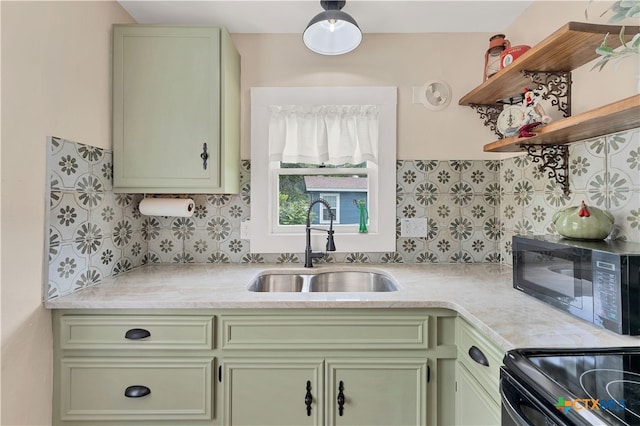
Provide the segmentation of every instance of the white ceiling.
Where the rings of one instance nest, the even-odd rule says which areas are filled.
[[[469,1],[459,0],[348,0],[343,10],[354,18],[364,33],[414,33],[437,32],[503,32],[534,0]],[[139,24],[191,24],[224,26],[232,33],[301,33],[313,16],[323,11],[319,0],[203,0],[197,1],[175,0],[123,0],[118,1]]]

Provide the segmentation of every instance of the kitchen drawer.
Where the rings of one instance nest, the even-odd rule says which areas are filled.
[[[212,418],[212,359],[208,358],[169,359],[109,358],[64,358],[61,362],[61,420],[93,421],[154,420],[207,420]],[[125,390],[131,386],[146,387],[151,392],[144,396],[125,396]]]
[[[222,348],[226,350],[233,349],[428,349],[428,315],[414,315],[390,314],[385,316],[377,315],[311,315],[297,316],[275,315],[226,315],[221,315]]]
[[[144,316],[128,315],[124,316],[114,315],[63,315],[60,320],[60,341],[62,350],[85,349],[139,349],[143,348],[154,349],[206,350],[212,350],[214,341],[213,316]]]
[[[475,378],[496,401],[500,401],[499,390],[499,371],[505,352],[489,339],[483,335],[463,319],[458,317],[456,324],[456,342],[458,353],[458,361],[462,363]],[[472,356],[474,352],[483,354],[489,365],[484,365],[474,360]]]

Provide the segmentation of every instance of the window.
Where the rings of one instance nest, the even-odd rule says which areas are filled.
[[[318,199],[323,199],[333,205],[334,225],[359,225],[359,213],[357,202],[362,201],[367,205],[369,186],[369,171],[366,162],[355,165],[350,164],[334,166],[303,164],[280,163],[276,162],[272,164],[272,172],[278,181],[278,197],[279,203],[277,232],[287,232],[287,226],[306,224],[306,217],[309,204]],[[330,217],[327,210],[323,204],[316,204],[311,213],[311,223],[317,224],[330,223]],[[343,229],[353,231],[352,227]]]
[[[335,225],[340,224],[340,200],[338,194],[332,194],[324,193],[320,194],[320,198],[326,200],[331,207],[330,211],[324,204],[319,204],[318,206],[320,210],[319,218],[319,222],[324,224],[331,223],[332,218]]]
[[[295,253],[304,251],[304,228],[310,202],[322,197],[332,206],[337,250],[341,252],[366,251],[395,251],[395,160],[396,88],[359,87],[355,88],[325,87],[303,88],[251,88],[251,143],[252,175],[251,190],[251,251],[259,253]],[[299,106],[312,111],[342,109],[361,109],[363,114],[377,113],[375,146],[364,145],[348,149],[342,144],[336,147],[342,154],[324,158],[322,147],[315,152],[317,143],[310,144],[310,137],[301,138],[303,146],[293,153],[290,148],[274,147],[278,143],[269,139],[274,133],[274,110],[278,108],[276,114],[290,106]],[[329,210],[318,202],[311,212],[311,221],[321,227],[330,222]],[[360,210],[358,206],[362,201],[366,205],[369,219],[367,234],[358,232]],[[320,231],[312,234],[314,249],[321,250],[327,237]],[[370,132],[361,126],[358,131]],[[349,161],[341,163],[335,159]]]

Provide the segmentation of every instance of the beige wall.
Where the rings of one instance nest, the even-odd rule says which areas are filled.
[[[116,2],[3,2],[1,3],[2,59],[2,304],[1,308],[2,358],[2,415],[0,423],[4,425],[32,425],[51,424],[52,349],[50,312],[42,308],[42,283],[44,228],[45,158],[45,140],[49,134],[110,149],[110,29],[112,23],[133,21]]]

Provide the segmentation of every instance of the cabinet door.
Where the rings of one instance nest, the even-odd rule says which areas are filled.
[[[222,146],[222,138],[229,134],[221,127],[234,122],[227,117],[238,115],[239,111],[226,111],[232,103],[226,97],[233,84],[227,85],[227,78],[232,79],[231,70],[239,74],[239,67],[231,67],[226,63],[240,58],[226,58],[236,49],[229,49],[227,34],[219,28],[209,27],[114,26],[113,80],[113,135],[114,157],[114,191],[119,192],[179,193],[222,192],[225,182],[224,160],[229,160],[228,151],[239,147],[237,140],[234,148]],[[240,167],[230,163],[231,168]]]
[[[456,424],[462,426],[472,425],[479,426],[485,425],[489,426],[493,426],[501,424],[501,407],[490,397],[488,393],[478,382],[462,363],[457,362],[456,375]]]
[[[326,408],[327,423],[333,425],[426,425],[427,377],[427,359],[342,359],[326,361],[327,410]],[[339,397],[345,401],[340,410]]]
[[[228,359],[223,362],[224,372],[222,378],[224,391],[224,425],[246,425],[269,425],[286,426],[321,425],[323,421],[322,403],[323,397],[322,377],[323,359],[285,359],[279,358],[274,360],[264,359],[257,360],[237,359]]]

